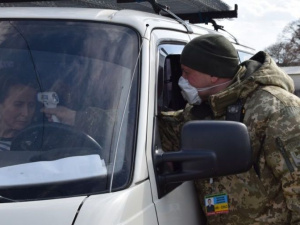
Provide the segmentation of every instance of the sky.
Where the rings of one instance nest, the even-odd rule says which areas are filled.
[[[286,25],[293,21],[300,19],[300,0],[222,0],[233,10],[236,3],[238,6],[238,18],[219,20],[217,24],[224,26],[224,29],[236,37],[239,42],[254,48],[258,51],[263,50],[269,46],[276,43],[280,34]]]

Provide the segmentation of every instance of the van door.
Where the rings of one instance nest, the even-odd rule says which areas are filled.
[[[150,81],[150,98],[154,99],[149,101],[149,109],[153,109],[154,114],[153,118],[149,112],[148,137],[152,140],[147,147],[147,154],[150,180],[153,194],[153,200],[156,208],[159,224],[169,225],[190,224],[205,224],[194,187],[193,182],[185,182],[181,184],[175,184],[162,194],[157,187],[158,183],[156,177],[157,172],[152,160],[153,156],[156,151],[162,151],[160,144],[157,115],[162,111],[170,111],[182,109],[186,103],[182,97],[178,85],[178,80],[181,75],[180,59],[180,55],[185,44],[190,41],[187,34],[172,31],[160,30],[156,30],[152,32],[150,43],[152,47],[150,54],[150,62],[155,62],[150,69],[150,77],[154,77]]]

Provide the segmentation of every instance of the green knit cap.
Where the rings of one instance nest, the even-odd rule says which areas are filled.
[[[208,34],[195,38],[191,41],[185,46],[181,55],[181,64],[198,71],[212,76],[226,78],[231,78],[234,76],[238,69],[239,60],[236,49],[234,47],[226,38],[221,35],[213,34]]]

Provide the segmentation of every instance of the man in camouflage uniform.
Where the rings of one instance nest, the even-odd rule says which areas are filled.
[[[289,224],[300,224],[300,99],[293,94],[294,88],[292,79],[281,70],[267,53],[259,52],[250,59],[239,65],[236,51],[229,41],[220,35],[208,34],[194,39],[186,45],[181,56],[182,76],[178,82],[183,91],[183,95],[190,103],[183,111],[163,113],[160,117],[160,128],[163,150],[170,151],[179,149],[179,136],[182,125],[189,120],[203,119],[228,120],[226,113],[230,106],[242,106],[243,110],[239,116],[240,120],[247,126],[251,140],[254,162],[253,167],[245,173],[204,180],[195,181],[201,204],[205,212],[205,196],[209,196],[224,193],[228,196],[229,212],[223,214],[207,215],[207,224],[230,224],[249,225],[276,224],[280,225]],[[194,95],[195,89],[199,99]]]

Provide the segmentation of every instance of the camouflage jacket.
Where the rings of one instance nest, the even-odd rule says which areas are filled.
[[[180,149],[179,139],[180,131],[183,124],[189,120],[204,119],[210,119],[225,120],[227,106],[236,103],[239,98],[243,103],[245,111],[243,122],[247,127],[250,135],[255,162],[253,166],[248,172],[240,174],[214,178],[212,183],[208,180],[199,180],[195,181],[201,205],[205,212],[205,196],[220,193],[226,193],[228,197],[229,213],[207,216],[208,224],[235,224],[244,225],[276,224],[280,225],[287,224],[300,224],[300,103],[300,99],[292,94],[294,87],[292,79],[278,68],[269,55],[263,52],[259,52],[252,59],[242,63],[239,71],[235,76],[234,83],[221,92],[209,97],[208,103],[201,106],[188,106],[182,111],[167,113],[163,113],[160,118],[160,131],[163,149],[168,151]]]

